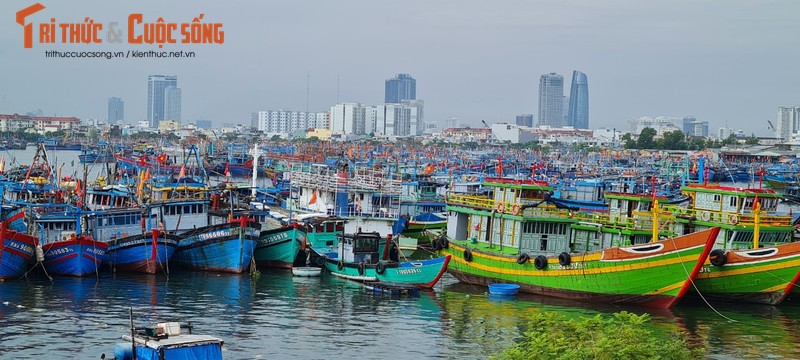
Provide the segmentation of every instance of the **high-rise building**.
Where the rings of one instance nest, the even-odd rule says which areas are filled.
[[[173,120],[180,124],[181,122],[181,89],[176,87],[167,87],[164,91],[164,120]]]
[[[538,125],[543,125],[557,127],[562,126],[564,118],[563,113],[564,103],[563,80],[563,76],[555,73],[543,74],[540,79],[539,90],[539,102]]]
[[[793,134],[799,130],[800,130],[800,106],[779,106],[778,109],[776,122],[774,127],[775,133],[775,137],[786,141],[791,140]]]
[[[340,103],[332,106],[330,113],[330,118],[331,130],[333,134],[341,134],[345,135],[356,134],[367,134],[370,132],[365,132],[366,128],[366,112],[367,106],[359,103]]]
[[[588,80],[586,74],[576,70],[573,72],[569,100],[569,105],[567,125],[572,126],[577,129],[589,129],[589,108],[588,85]]]
[[[177,88],[177,76],[151,75],[148,78],[148,90],[147,113],[147,120],[151,128],[158,128],[159,122],[166,119],[165,114],[165,101],[166,89],[170,87]],[[174,95],[172,100],[174,100]]]
[[[124,119],[124,101],[120,98],[116,97],[112,97],[108,99],[108,109],[107,124],[117,124]]]
[[[387,79],[385,82],[385,103],[400,103],[404,100],[416,100],[416,80],[408,74],[398,74],[397,76],[391,79]]]
[[[521,126],[529,127],[533,127],[533,115],[531,114],[522,114],[516,116],[516,125]]]
[[[258,111],[252,115],[257,118],[257,129],[268,134],[290,134],[299,131],[305,131],[311,128],[323,128],[327,129],[329,118],[328,113],[321,113],[294,111],[274,110]]]
[[[696,118],[693,116],[684,116],[682,122],[682,131],[687,135],[693,135],[694,133],[694,123],[696,122]]]

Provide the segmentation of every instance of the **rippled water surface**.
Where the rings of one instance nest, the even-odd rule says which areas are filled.
[[[215,335],[225,340],[225,359],[282,358],[431,358],[485,358],[496,353],[525,331],[527,316],[536,311],[559,311],[569,316],[607,314],[622,310],[640,313],[650,311],[653,317],[652,327],[655,331],[668,332],[683,329],[690,333],[692,343],[707,346],[709,357],[722,359],[755,358],[800,358],[800,307],[790,304],[779,307],[712,304],[721,316],[701,302],[686,302],[671,311],[589,305],[521,295],[513,299],[493,299],[484,293],[485,289],[457,283],[447,276],[435,290],[413,298],[393,298],[376,296],[364,290],[359,284],[324,275],[320,278],[297,278],[286,272],[264,271],[258,277],[199,273],[175,273],[169,276],[112,275],[106,272],[98,277],[79,279],[58,277],[51,282],[42,276],[0,283],[0,358],[99,358],[101,353],[112,354],[113,347],[128,330],[128,307],[134,307],[134,321],[139,326],[168,321],[192,321],[196,332]]]

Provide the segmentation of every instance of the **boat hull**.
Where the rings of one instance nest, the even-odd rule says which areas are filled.
[[[81,277],[96,274],[107,256],[108,244],[104,242],[94,240],[89,237],[80,236],[76,238],[64,240],[46,244],[42,246],[44,254],[44,266],[49,274],[54,274]]]
[[[261,232],[255,250],[254,257],[257,265],[261,266],[283,268],[291,269],[299,252],[300,246],[305,236],[303,232],[291,227],[282,227],[282,228],[264,231]]]
[[[384,263],[385,267],[384,273],[380,274],[376,264],[364,264],[339,262],[336,258],[326,258],[325,265],[326,269],[336,276],[352,280],[361,281],[377,281],[389,283],[407,284],[417,286],[423,288],[432,288],[438,281],[447,269],[451,259],[451,255],[447,255],[438,258],[427,260],[396,263]]]
[[[195,270],[240,273],[249,270],[258,238],[258,224],[254,222],[249,222],[244,226],[240,226],[239,221],[225,224],[213,225],[199,228],[188,233],[179,241],[178,247],[173,257],[175,265]]]
[[[779,305],[796,287],[797,277],[800,272],[800,241],[772,247],[747,250],[727,251],[726,256],[727,260],[723,266],[715,266],[710,263],[704,265],[696,280],[696,292],[704,297],[728,301],[745,302],[773,305]]]
[[[8,279],[17,278],[23,275],[31,266],[34,262],[35,258],[35,248],[38,241],[37,238],[26,234],[3,229],[2,234],[2,246],[0,246],[0,279]]]
[[[168,265],[173,255],[177,248],[180,238],[179,236],[157,232],[155,234],[151,232],[121,238],[108,241],[109,247],[108,251],[107,264],[113,269],[129,272],[133,272],[153,274],[160,271],[168,272]],[[155,238],[155,248],[154,245],[154,236]]]
[[[573,254],[570,264],[561,265],[557,257],[548,258],[546,266],[541,270],[537,269],[532,259],[519,265],[516,256],[506,255],[485,250],[479,246],[470,249],[471,261],[465,259],[465,251],[471,244],[467,241],[450,241],[449,246],[440,253],[452,255],[454,260],[448,271],[461,281],[486,285],[497,282],[519,284],[522,291],[572,300],[611,303],[623,303],[662,308],[669,308],[675,305],[685,294],[706,260],[720,229],[712,229],[648,244],[612,248],[584,254]]]

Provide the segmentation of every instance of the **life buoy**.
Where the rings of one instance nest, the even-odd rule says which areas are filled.
[[[522,265],[530,261],[530,257],[529,254],[525,253],[521,253],[517,258],[517,260],[516,260],[518,264]]]
[[[340,260],[339,261],[337,264],[337,268],[339,271],[343,270],[344,266],[343,262],[344,261]]]
[[[739,220],[738,216],[735,214],[731,214],[728,219],[730,224],[734,225],[738,224]]]
[[[517,216],[520,214],[521,210],[521,206],[518,204],[514,204],[512,208],[512,215]]]
[[[358,266],[358,274],[363,276],[365,272],[366,266],[367,265],[363,262],[360,262]]]
[[[167,160],[167,156],[166,154],[162,154],[158,156],[158,162],[163,163]]]
[[[498,202],[496,206],[496,212],[502,214],[504,213],[505,209],[505,204],[502,202]]]
[[[547,268],[548,262],[547,258],[543,255],[538,255],[534,260],[534,266],[539,270],[543,270]]]
[[[562,252],[559,256],[558,258],[559,260],[559,264],[562,266],[569,266],[571,263],[571,256],[570,254],[566,252]]]
[[[315,263],[319,266],[320,266],[324,265],[325,261],[325,259],[324,258],[320,256],[321,257],[317,257]]]
[[[463,256],[465,261],[470,262],[472,261],[473,257],[471,250],[469,248],[465,248]]]
[[[699,216],[700,220],[705,221],[709,221],[710,219],[710,212],[706,211],[703,211],[699,213]]]
[[[380,275],[384,274],[386,269],[386,265],[384,263],[380,262],[376,264],[376,268],[375,269],[377,274]]]
[[[709,259],[712,265],[719,267],[725,265],[727,261],[727,255],[725,251],[721,249],[716,249],[710,252]]]

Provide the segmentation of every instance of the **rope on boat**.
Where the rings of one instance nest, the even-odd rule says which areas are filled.
[[[693,287],[697,293],[706,305],[719,316],[731,322],[738,322],[738,321],[724,315],[712,306],[708,301],[703,295],[697,287],[693,279],[692,279],[685,266],[682,267],[687,277],[690,281]],[[679,251],[676,251],[679,260],[683,265],[683,261]],[[677,250],[677,246],[675,243],[674,237],[670,239],[673,243],[673,247]]]

